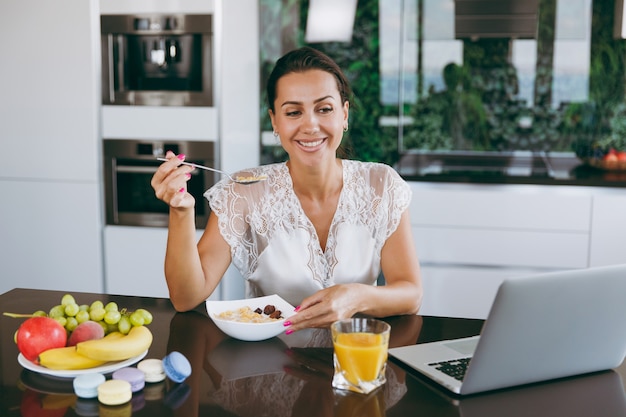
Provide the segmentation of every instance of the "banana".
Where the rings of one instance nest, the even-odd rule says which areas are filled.
[[[147,350],[151,345],[153,338],[151,331],[145,326],[133,326],[127,335],[117,336],[112,333],[101,339],[87,341],[76,344],[76,352],[91,359],[107,362],[125,360],[138,355]]]
[[[75,370],[86,369],[100,366],[105,363],[104,361],[94,360],[78,353],[77,352],[75,346],[65,347],[49,349],[41,353],[38,358],[39,364],[44,367],[55,370]]]

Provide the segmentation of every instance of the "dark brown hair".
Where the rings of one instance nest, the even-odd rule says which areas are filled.
[[[310,70],[321,70],[333,75],[336,80],[342,103],[350,102],[353,93],[349,84],[344,74],[337,64],[329,57],[323,53],[311,47],[302,47],[298,49],[293,50],[282,56],[276,63],[268,79],[266,88],[268,104],[268,108],[273,112],[275,112],[274,102],[276,98],[276,90],[279,79],[290,73],[304,72]]]

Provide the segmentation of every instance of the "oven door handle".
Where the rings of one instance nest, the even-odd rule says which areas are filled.
[[[119,173],[133,173],[150,174],[154,174],[158,167],[142,166],[117,165],[114,170]]]

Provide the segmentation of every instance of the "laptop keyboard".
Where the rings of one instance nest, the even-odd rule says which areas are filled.
[[[460,358],[462,359],[457,359],[439,362],[431,363],[429,365],[451,377],[456,379],[462,381],[464,377],[471,358]]]

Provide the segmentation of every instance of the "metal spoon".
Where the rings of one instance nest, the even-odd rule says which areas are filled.
[[[218,169],[205,166],[193,163],[187,162],[182,162],[182,164],[205,170],[216,172],[226,176],[234,182],[242,184],[252,184],[257,182],[266,180],[268,176],[252,176],[244,177],[240,176],[234,177],[228,173],[224,171]],[[167,163],[168,159],[159,157],[156,159]]]

